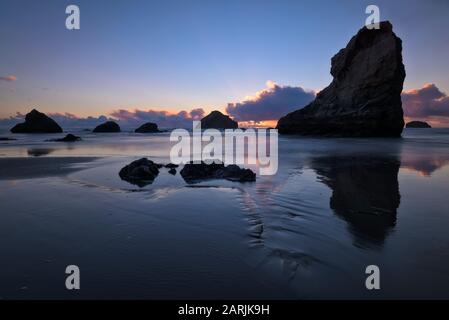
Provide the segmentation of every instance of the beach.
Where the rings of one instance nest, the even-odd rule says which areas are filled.
[[[282,136],[279,140],[279,170],[275,176],[257,176],[256,182],[240,183],[222,180],[213,180],[190,184],[185,182],[179,174],[170,175],[164,167],[153,183],[141,188],[120,179],[117,172],[129,162],[144,157],[162,163],[169,163],[169,133],[142,135],[127,132],[103,135],[80,131],[83,140],[75,143],[45,142],[51,135],[16,135],[17,140],[0,143],[0,200],[2,207],[0,218],[0,254],[4,257],[0,274],[0,297],[28,299],[106,298],[121,299],[187,299],[352,298],[373,299],[396,298],[448,298],[449,222],[446,203],[449,192],[449,129],[406,129],[401,139],[305,138]],[[368,291],[365,287],[365,267],[371,264],[378,265],[382,273],[381,291]],[[65,267],[72,264],[79,266],[81,273],[81,290],[74,293],[65,289]]]

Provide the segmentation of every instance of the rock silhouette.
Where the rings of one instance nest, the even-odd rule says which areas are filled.
[[[149,122],[142,125],[134,131],[137,133],[155,133],[160,132],[156,123],[153,123]]]
[[[120,170],[119,175],[121,179],[133,184],[143,187],[147,185],[152,183],[159,173],[159,165],[150,160],[146,158],[142,158],[132,162]]]
[[[79,141],[82,139],[78,136],[76,136],[72,134],[67,134],[64,138],[56,139],[50,141],[59,142],[74,142]]]
[[[211,113],[202,119],[201,120],[201,125],[202,129],[237,129],[238,127],[238,123],[230,118],[229,116],[225,115],[218,111],[212,111]]]
[[[406,124],[406,128],[431,128],[431,127],[428,123],[421,121],[411,121]]]
[[[10,131],[13,133],[59,133],[63,132],[62,128],[52,119],[43,113],[40,112],[34,109],[25,116],[25,123],[20,123],[14,126]]]
[[[115,122],[113,121],[108,121],[104,123],[97,126],[93,131],[95,133],[106,133],[121,132],[120,126]]]
[[[405,70],[402,60],[402,41],[394,34],[390,21],[380,22],[380,29],[369,30],[365,26],[353,37],[345,48],[341,50],[332,58],[331,67],[332,83],[318,94],[313,102],[301,109],[288,114],[279,120],[277,127],[280,134],[322,135],[338,136],[381,137],[397,137],[401,135],[404,126],[401,96],[405,74]]]
[[[243,169],[236,165],[230,165],[226,166],[222,163],[215,163],[207,164],[203,162],[197,164],[192,162],[185,165],[184,166],[180,173],[184,180],[189,183],[203,180],[216,179],[225,179],[230,181],[243,182],[251,182],[256,180],[256,175],[252,170],[248,169]]]

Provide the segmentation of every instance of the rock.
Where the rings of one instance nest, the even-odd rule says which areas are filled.
[[[406,128],[431,128],[431,127],[428,123],[421,121],[411,121],[406,124]]]
[[[56,139],[50,141],[61,142],[71,142],[80,141],[81,139],[81,138],[72,134],[67,134],[64,138]]]
[[[12,141],[17,140],[17,139],[6,137],[0,137],[0,141]]]
[[[135,130],[136,133],[156,133],[160,132],[158,129],[158,128],[157,124],[149,122],[144,124]]]
[[[152,161],[145,158],[143,158],[132,162],[120,170],[119,175],[121,179],[133,184],[137,185],[140,187],[144,187],[144,186],[152,183],[159,173],[158,165]]]
[[[29,113],[25,116],[25,122],[15,125],[10,131],[13,133],[59,133],[63,132],[62,128],[52,119],[47,116],[43,113],[40,112],[34,109]]]
[[[171,169],[179,167],[179,165],[171,163],[170,163],[166,165],[165,166],[165,167]]]
[[[237,129],[238,127],[238,123],[230,118],[229,116],[225,115],[218,111],[212,111],[211,113],[202,119],[201,120],[201,128],[204,129]]]
[[[172,168],[168,171],[170,173],[168,174],[176,175],[177,172],[176,169]]]
[[[93,131],[95,133],[106,133],[121,132],[120,126],[115,122],[113,121],[108,121],[104,123],[97,126]]]
[[[351,39],[347,46],[332,58],[331,74],[334,79],[330,85],[317,94],[316,99],[302,109],[290,113],[279,120],[277,127],[280,134],[322,135],[345,136],[381,136],[400,137],[404,124],[401,97],[405,75],[405,70],[402,60],[402,41],[393,32],[390,22],[380,22],[380,29],[369,30],[365,26]]]
[[[223,163],[215,163],[207,164],[203,162],[197,164],[190,162],[184,166],[180,173],[184,180],[189,183],[198,181],[202,180],[217,179],[224,179],[232,181],[243,182],[251,182],[256,180],[256,175],[252,170],[248,169],[243,169],[235,165],[230,165],[225,167]]]

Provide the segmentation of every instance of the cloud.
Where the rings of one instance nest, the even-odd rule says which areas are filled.
[[[177,113],[171,113],[167,111],[147,110],[142,110],[136,109],[132,111],[121,109],[113,111],[110,116],[131,127],[135,127],[147,122],[153,122],[162,128],[192,128],[192,121],[201,119],[206,114],[202,108],[198,108],[190,111],[181,111]]]
[[[257,122],[271,120],[276,120],[290,112],[297,110],[305,106],[315,98],[315,93],[312,91],[305,91],[302,87],[280,86],[271,81],[267,81],[267,88],[257,92],[255,96],[246,98],[243,102],[229,103],[225,111],[237,121],[253,121]]]
[[[9,75],[5,76],[0,76],[0,80],[10,82],[16,81],[17,79],[18,78],[14,75]]]
[[[104,122],[109,120],[113,120],[112,118],[102,115],[98,117],[79,117],[75,115],[68,113],[48,113],[47,115],[56,121],[62,128],[66,130],[77,129],[91,129],[100,124]],[[13,116],[6,118],[0,120],[0,128],[9,129],[15,125],[15,124],[23,122],[25,119],[25,114],[18,112]]]
[[[402,98],[404,113],[406,117],[415,118],[442,117],[449,117],[449,97],[444,92],[440,91],[435,84],[427,84],[421,88],[402,92]]]
[[[112,118],[101,115],[97,117],[87,116],[89,117],[79,117],[73,114],[69,113],[48,113],[47,115],[53,119],[63,128],[84,128],[89,129],[93,128],[98,125],[109,120],[113,120]]]
[[[108,120],[117,121],[122,128],[126,130],[134,129],[146,122],[154,122],[161,128],[192,128],[192,121],[199,120],[204,117],[205,112],[201,107],[190,111],[181,111],[177,113],[171,113],[167,111],[145,110],[136,109],[132,111],[121,109],[113,111],[108,116],[102,115],[95,117],[79,117],[70,113],[47,113],[47,115],[56,121],[64,130],[79,129],[91,129]],[[8,129],[16,124],[24,121],[25,115],[19,112],[14,115],[0,120],[0,128]]]

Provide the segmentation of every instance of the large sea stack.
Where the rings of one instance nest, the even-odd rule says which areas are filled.
[[[405,75],[405,70],[402,60],[402,41],[394,33],[390,21],[380,22],[380,29],[369,29],[364,27],[351,39],[346,48],[341,50],[331,59],[331,74],[334,79],[330,85],[317,94],[316,98],[313,102],[301,109],[288,114],[279,120],[276,128],[283,134],[319,135],[336,136],[376,137],[397,137],[401,135],[404,125],[401,97]]]
[[[20,123],[14,126],[10,131],[13,133],[59,133],[63,132],[62,128],[52,119],[43,113],[40,112],[34,109],[25,116],[25,123]]]
[[[238,127],[238,123],[230,118],[229,116],[225,115],[218,111],[212,111],[211,113],[202,119],[201,120],[201,128],[204,129],[237,129]]]

